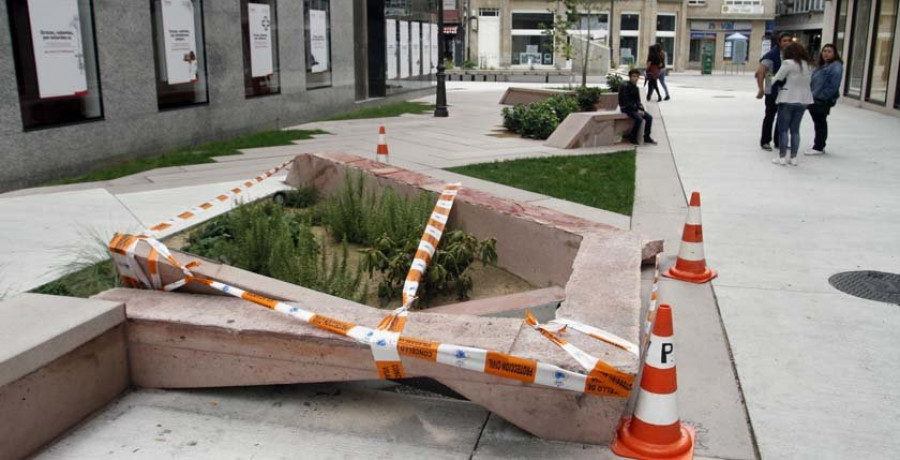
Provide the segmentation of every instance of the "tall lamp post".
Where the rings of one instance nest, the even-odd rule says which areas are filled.
[[[444,15],[443,0],[436,0],[438,4],[438,49],[437,82],[436,105],[434,113],[434,117],[448,117],[446,93],[446,78],[444,62],[444,51],[445,47],[444,42]]]

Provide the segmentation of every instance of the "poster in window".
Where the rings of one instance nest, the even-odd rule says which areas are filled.
[[[270,6],[264,4],[248,3],[249,34],[251,65],[251,76],[255,78],[269,76],[273,74],[273,60],[272,43]]]
[[[310,28],[310,51],[313,61],[311,67],[311,73],[317,73],[324,72],[329,69],[328,54],[329,45],[327,31],[327,18],[326,11],[322,10],[315,10],[311,9],[309,12]]]
[[[406,78],[410,76],[409,49],[409,23],[406,21],[400,21],[400,78]]]
[[[431,58],[433,63],[436,69],[439,62],[439,50],[438,29],[436,24],[432,24],[431,31],[432,48],[431,49]]]
[[[422,61],[423,74],[428,76],[431,72],[431,54],[430,49],[431,43],[430,38],[430,28],[431,24],[427,23],[422,23]]]
[[[421,74],[421,70],[420,66],[421,62],[421,47],[420,22],[411,22],[412,29],[411,34],[411,50],[412,56],[411,60],[412,68],[412,75],[416,76]]]
[[[194,11],[192,0],[161,0],[164,35],[165,57],[167,83],[171,85],[193,82],[197,81],[197,60]]]
[[[387,79],[397,79],[397,54],[398,50],[397,43],[397,38],[396,21],[393,19],[386,19],[386,44],[387,66]]]
[[[40,99],[70,96],[79,96],[87,93],[87,81],[82,40],[81,21],[77,0],[28,0],[28,8]]]

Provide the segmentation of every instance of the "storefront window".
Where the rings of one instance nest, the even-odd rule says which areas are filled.
[[[868,101],[883,104],[887,104],[887,92],[891,66],[897,9],[897,0],[878,0],[875,30],[875,35],[873,39],[872,54],[870,58],[870,67],[868,87]]]
[[[241,0],[245,95],[247,97],[280,93],[280,78],[278,57],[277,22],[276,0]]]
[[[304,0],[304,6],[306,71],[307,89],[330,87],[332,83],[331,37],[330,6],[329,0]]]
[[[835,31],[835,40],[834,44],[839,53],[844,54],[845,33],[847,16],[848,4],[851,0],[837,0],[837,4],[836,11],[837,9]]]
[[[633,13],[625,13],[620,16],[620,64],[633,64],[637,65],[639,62],[639,38],[640,18],[639,14]]]
[[[553,59],[552,38],[542,35],[529,35],[525,36],[512,36],[512,54],[511,65],[553,65]]]
[[[151,0],[151,14],[155,63],[158,107],[164,109],[204,103],[208,102],[207,78],[205,58],[202,1],[198,0]]]
[[[388,95],[405,90],[426,88],[432,85],[432,75],[436,69],[439,57],[437,20],[432,0],[411,0],[404,2],[385,2],[384,38],[385,64],[385,94]]]
[[[96,51],[92,5],[92,0],[7,0],[7,11],[9,16],[21,111],[24,128],[29,129],[103,118],[103,111]]]
[[[670,67],[674,66],[675,56],[676,16],[675,14],[665,14],[661,13],[657,15],[657,26],[656,30],[657,42],[666,54],[666,65]]]
[[[848,57],[849,78],[847,79],[846,96],[860,99],[865,68],[866,49],[869,42],[869,23],[871,8],[871,0],[858,0],[855,5],[853,20],[853,28],[850,43],[850,54]]]
[[[512,12],[512,43],[510,64],[515,65],[527,66],[544,65],[553,65],[554,61],[553,39],[544,33],[545,28],[552,26],[554,21],[553,13],[520,13]]]

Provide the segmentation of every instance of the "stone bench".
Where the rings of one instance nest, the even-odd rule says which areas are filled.
[[[572,149],[584,147],[596,147],[613,145],[620,139],[626,140],[633,126],[634,121],[627,115],[618,111],[601,111],[597,112],[575,112],[568,115],[545,142],[544,146],[566,149]],[[643,137],[638,135],[638,142],[643,144]]]
[[[123,306],[121,302],[30,294],[23,294],[0,303],[0,415],[0,458],[23,458],[78,423],[86,416],[110,402],[130,385],[127,361]]]

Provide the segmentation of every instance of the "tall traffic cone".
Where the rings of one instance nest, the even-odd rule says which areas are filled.
[[[682,240],[676,264],[665,272],[664,276],[678,280],[696,283],[704,283],[716,277],[718,273],[706,266],[703,244],[703,237],[700,207],[700,197],[699,192],[692,192],[687,219],[684,227]]]
[[[672,311],[670,306],[663,304],[658,307],[652,335],[643,368],[639,392],[633,415],[622,420],[611,448],[614,453],[624,457],[646,459],[689,459],[693,457],[695,433],[691,427],[681,424],[677,408],[677,379],[674,353]]]
[[[384,126],[382,124],[379,129],[377,150],[376,154],[376,158],[378,162],[383,163],[388,163],[388,146],[386,142],[386,131]]]

